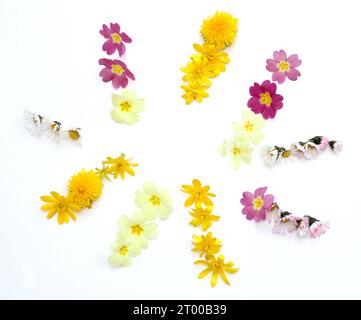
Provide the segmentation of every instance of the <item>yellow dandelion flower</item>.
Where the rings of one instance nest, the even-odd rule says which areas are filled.
[[[192,186],[190,185],[182,185],[182,189],[181,191],[186,193],[190,195],[186,200],[184,204],[185,207],[190,207],[193,203],[197,204],[195,205],[203,203],[207,206],[212,206],[213,204],[210,198],[211,197],[215,197],[216,195],[212,193],[209,192],[210,188],[210,186],[202,186],[200,181],[196,179],[195,178],[192,182]]]
[[[204,20],[200,32],[206,43],[211,44],[223,46],[230,46],[233,42],[236,36],[238,28],[238,19],[234,18],[231,14],[224,12],[217,12],[213,16],[208,18]]]
[[[202,45],[198,44],[193,45],[194,49],[198,52],[195,56],[200,55],[205,57],[208,61],[209,65],[217,76],[222,72],[226,71],[226,66],[224,66],[230,62],[230,60],[227,53],[222,51],[223,47],[223,46],[206,43]]]
[[[182,96],[185,100],[186,104],[188,105],[195,100],[198,102],[202,102],[203,98],[205,98],[209,97],[209,93],[205,92],[209,87],[209,86],[196,83],[191,83],[193,84],[185,85],[181,86],[181,87],[185,92]]]
[[[204,84],[209,86],[213,83],[208,79],[216,77],[213,66],[209,64],[207,59],[202,56],[196,56],[191,58],[191,60],[185,68],[181,68],[182,73],[183,72],[187,74],[183,78],[184,81],[191,83],[195,83]]]
[[[200,252],[200,258],[204,255],[213,255],[219,252],[221,248],[222,244],[220,240],[215,237],[213,239],[212,232],[208,232],[207,235],[200,235],[202,236],[193,235],[193,241],[194,247],[191,251]]]
[[[109,182],[110,180],[110,179],[108,175],[110,174],[109,170],[109,166],[107,166],[103,165],[101,169],[97,168],[95,169],[96,171],[96,173],[100,179],[106,178]]]
[[[210,273],[212,273],[211,280],[211,286],[213,287],[217,284],[219,275],[220,275],[223,281],[228,285],[230,285],[230,283],[226,276],[226,272],[232,274],[237,272],[240,268],[234,268],[234,263],[231,261],[227,263],[224,262],[224,255],[219,254],[217,258],[212,255],[207,255],[205,260],[201,260],[195,261],[195,265],[196,264],[204,265],[208,267],[200,273],[198,277],[200,280],[206,276]]]
[[[109,165],[109,173],[113,175],[114,179],[116,179],[119,175],[123,181],[125,177],[125,173],[127,173],[132,176],[134,176],[135,175],[134,170],[130,167],[136,167],[139,165],[137,164],[129,162],[133,159],[132,158],[128,159],[125,159],[125,155],[121,153],[121,156],[116,158],[107,157],[107,160],[103,161],[103,165]]]
[[[103,185],[102,181],[99,177],[93,170],[87,171],[83,170],[76,174],[71,177],[68,183],[68,189],[69,193],[73,196],[74,202],[82,208],[86,207],[91,208],[93,201],[97,200],[100,196],[102,192]]]
[[[78,212],[81,208],[74,202],[73,197],[69,194],[65,197],[60,195],[56,192],[52,191],[50,196],[43,195],[40,199],[46,203],[40,209],[44,211],[49,211],[47,217],[48,219],[52,218],[56,214],[58,214],[58,222],[61,226],[64,222],[69,224],[69,216],[72,220],[76,221],[76,216],[74,212]]]
[[[191,225],[195,227],[201,226],[203,231],[207,231],[214,221],[219,221],[220,217],[212,214],[213,209],[212,205],[205,208],[203,208],[201,204],[197,203],[195,208],[190,211],[189,213],[193,218],[190,222]]]

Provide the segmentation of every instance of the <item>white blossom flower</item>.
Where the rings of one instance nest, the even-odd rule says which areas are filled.
[[[312,159],[316,159],[319,156],[320,152],[319,146],[313,142],[309,141],[307,141],[303,147],[304,151],[303,156],[304,154],[304,158],[308,160]]]
[[[274,146],[270,146],[272,147],[265,147],[261,152],[261,156],[265,164],[271,167],[273,167],[276,163],[279,158],[280,155],[278,149]]]
[[[336,153],[338,153],[342,151],[343,147],[343,143],[339,141],[330,141],[329,144],[332,150]]]
[[[304,147],[305,143],[301,142],[297,142],[299,143],[293,143],[290,148],[292,155],[293,155],[299,158],[304,158],[304,154],[305,150]]]
[[[280,218],[275,224],[273,228],[273,233],[283,235],[294,232],[297,228],[296,217],[292,216],[289,212],[284,211],[280,213]]]
[[[37,136],[41,134],[43,129],[43,123],[44,117],[38,114],[30,112],[29,110],[24,110],[23,119],[25,128],[33,135]]]
[[[300,237],[306,237],[310,235],[309,222],[309,217],[307,216],[302,217],[304,218],[299,219],[297,227],[297,232]]]
[[[310,235],[313,239],[314,238],[318,237],[325,233],[329,229],[330,225],[329,222],[322,222],[315,219],[313,220],[317,220],[313,222],[311,220],[310,223]]]

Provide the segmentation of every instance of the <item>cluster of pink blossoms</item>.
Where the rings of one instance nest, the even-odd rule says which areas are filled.
[[[283,96],[277,93],[277,86],[275,82],[282,84],[287,78],[292,81],[296,81],[301,74],[296,68],[300,66],[302,62],[299,58],[297,54],[293,54],[288,57],[284,50],[282,50],[273,52],[273,59],[267,59],[266,69],[272,73],[272,82],[268,80],[263,81],[261,84],[257,83],[250,87],[249,92],[251,97],[246,105],[256,114],[261,114],[264,119],[273,119],[278,111],[283,107]]]
[[[266,219],[270,222],[274,222],[273,233],[283,235],[295,232],[301,237],[308,237],[315,238],[320,236],[328,230],[329,226],[329,222],[322,222],[308,215],[302,217],[298,217],[290,213],[291,212],[281,210],[276,202],[274,202],[274,196],[270,194],[266,194],[267,187],[263,187],[256,189],[254,193],[248,192],[244,192],[241,200],[240,201],[244,207],[242,211],[248,220],[254,220],[258,222]]]
[[[99,64],[104,67],[99,74],[103,81],[107,82],[111,81],[114,88],[117,89],[121,87],[124,88],[128,86],[129,79],[135,80],[134,74],[130,71],[125,63],[120,60],[114,59],[115,60],[103,58],[99,60]],[[110,23],[110,27],[104,24],[103,25],[103,29],[98,32],[107,39],[101,48],[109,55],[111,55],[117,51],[118,51],[120,57],[125,54],[126,50],[125,43],[131,43],[132,41],[130,37],[125,33],[120,31],[120,27],[118,23]]]

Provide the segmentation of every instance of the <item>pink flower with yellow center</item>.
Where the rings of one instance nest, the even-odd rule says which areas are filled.
[[[277,87],[276,83],[272,83],[268,80],[264,80],[261,85],[257,83],[250,87],[249,92],[252,97],[248,100],[247,106],[256,114],[262,114],[264,119],[274,118],[276,114],[277,110],[281,109],[283,106],[283,96],[276,93]]]
[[[299,58],[297,54],[293,54],[288,57],[284,50],[283,50],[273,52],[273,59],[267,59],[266,62],[267,62],[266,69],[272,73],[272,80],[280,84],[286,81],[286,77],[292,81],[296,81],[301,74],[296,68],[300,66],[302,62]]]
[[[261,187],[255,190],[254,194],[250,192],[244,192],[243,197],[240,201],[242,205],[244,205],[242,212],[248,220],[253,220],[253,219],[257,222],[261,221],[266,219],[267,212],[271,210],[274,200],[274,196],[270,194],[264,195],[268,187]]]
[[[112,84],[115,89],[117,89],[120,87],[125,88],[128,84],[128,78],[135,81],[135,77],[133,74],[128,68],[126,64],[119,60],[114,60],[103,58],[99,60],[99,65],[103,65],[104,67],[99,74],[102,78],[104,82],[112,81]]]
[[[118,23],[110,23],[110,29],[107,25],[103,24],[103,29],[99,31],[101,35],[103,35],[107,40],[103,45],[102,49],[109,55],[113,54],[117,49],[121,57],[125,52],[126,50],[124,43],[131,43],[132,39],[125,33],[124,32],[120,32],[120,27]]]

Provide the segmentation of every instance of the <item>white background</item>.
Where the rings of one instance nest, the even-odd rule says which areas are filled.
[[[0,298],[71,298],[150,299],[174,298],[197,299],[272,299],[361,298],[360,147],[359,123],[360,119],[360,1],[239,1],[184,1],[30,1],[0,0],[0,91],[1,121]],[[288,54],[298,53],[303,62],[300,80],[279,85],[279,91],[284,97],[284,107],[273,120],[267,122],[265,144],[287,144],[322,134],[345,142],[344,152],[340,155],[325,154],[315,161],[286,163],[271,170],[263,166],[257,146],[252,165],[246,165],[236,172],[229,169],[226,160],[217,154],[218,145],[231,134],[231,121],[239,120],[249,98],[248,88],[255,81],[260,82],[272,76],[265,68],[265,61],[278,49],[285,49]],[[181,68],[193,52],[192,43],[200,42],[199,29],[203,19],[217,10],[227,10],[239,19],[238,39],[229,51],[231,61],[226,72],[215,80],[204,103],[186,106],[181,98]],[[114,269],[106,262],[116,235],[116,221],[122,213],[129,214],[135,209],[134,194],[146,181],[155,181],[159,186],[171,188],[174,196],[174,212],[170,219],[161,223],[158,237],[130,268]],[[122,152],[133,157],[140,165],[134,178],[106,183],[102,197],[91,211],[81,213],[76,223],[59,226],[55,219],[47,220],[46,213],[40,211],[40,196],[51,191],[65,192],[68,178],[82,168],[95,168],[107,156],[116,156]],[[197,257],[191,251],[191,235],[198,231],[188,225],[190,218],[183,204],[185,197],[179,190],[181,184],[190,183],[193,178],[198,178],[216,193],[215,211],[222,219],[210,229],[224,242],[223,254],[241,268],[238,273],[230,276],[231,288],[219,282],[216,288],[210,288],[209,279],[198,280],[197,275],[203,268],[192,264]],[[130,127],[115,123],[110,117],[112,86],[101,82],[97,60],[107,55],[101,49],[104,40],[98,33],[102,23],[117,22],[132,38],[124,60],[137,77],[131,85],[147,102],[139,123]],[[300,239],[293,235],[282,237],[273,235],[269,224],[250,222],[242,216],[239,201],[242,191],[251,190],[266,185],[283,208],[299,215],[308,214],[331,222],[331,230],[319,239]],[[25,107],[67,124],[81,127],[83,135],[82,147],[64,142],[59,144],[30,136],[23,127],[22,112]]]

